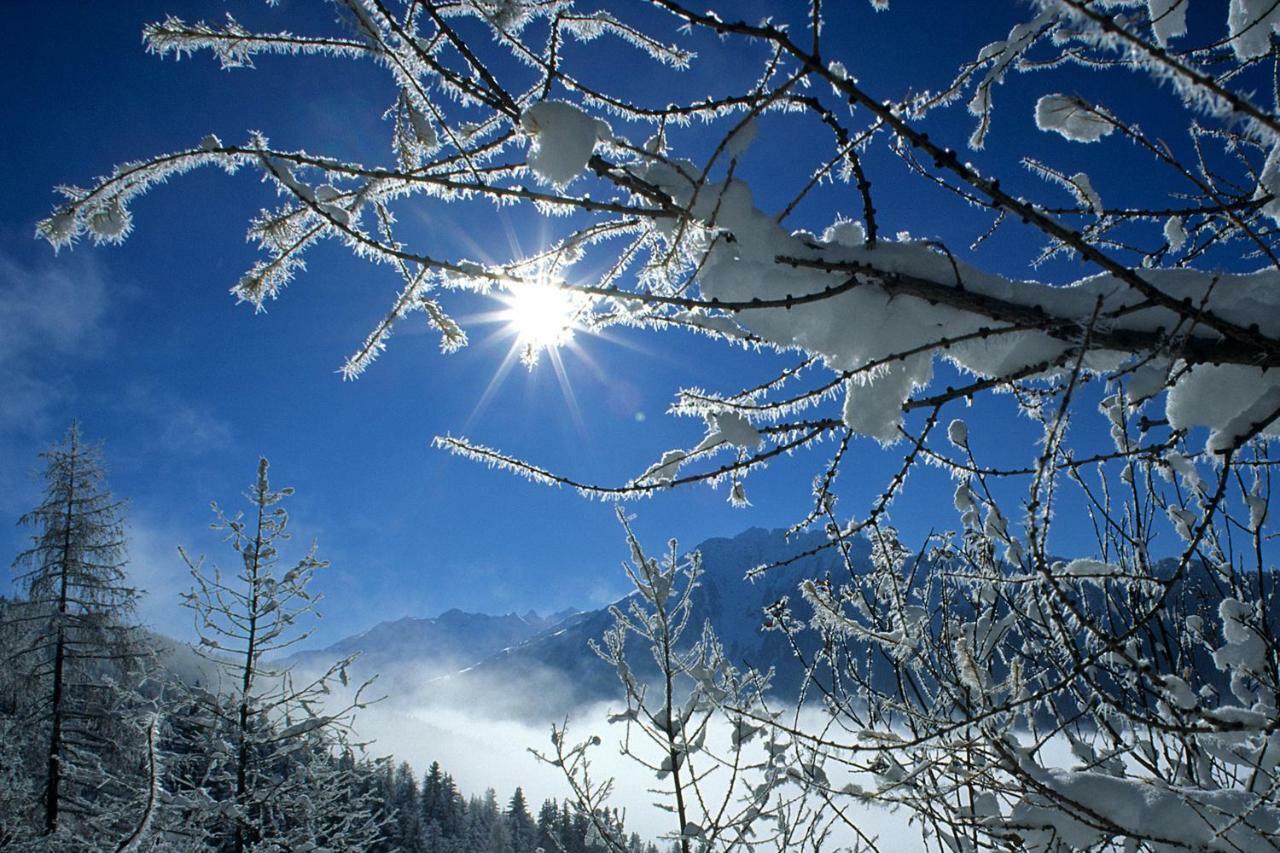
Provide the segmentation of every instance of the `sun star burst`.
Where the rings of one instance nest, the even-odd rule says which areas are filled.
[[[521,283],[500,299],[505,305],[501,319],[516,338],[515,345],[521,352],[521,359],[532,366],[542,351],[553,351],[570,343],[579,324],[578,319],[584,305],[582,298],[569,289],[547,282]]]

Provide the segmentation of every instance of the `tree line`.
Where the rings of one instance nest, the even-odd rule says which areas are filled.
[[[451,776],[434,761],[424,773],[420,785],[409,763],[385,762],[375,780],[379,799],[387,819],[385,837],[373,850],[423,853],[533,853],[538,850],[571,853],[603,853],[612,849],[594,828],[598,820],[610,827],[610,838],[626,838],[626,849],[632,853],[657,853],[658,847],[624,831],[622,817],[616,809],[602,809],[593,817],[576,802],[546,798],[534,816],[521,786],[516,788],[503,807],[492,787],[481,796],[464,796]]]

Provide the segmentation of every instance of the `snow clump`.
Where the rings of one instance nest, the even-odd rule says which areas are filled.
[[[1114,131],[1114,127],[1092,107],[1079,98],[1057,94],[1043,96],[1037,101],[1035,119],[1039,130],[1056,132],[1068,140],[1086,143],[1096,142]]]
[[[676,161],[637,168],[636,176],[671,194],[677,204],[691,204],[693,215],[736,239],[716,243],[704,262],[699,277],[702,298],[738,304],[781,299],[786,306],[764,304],[736,311],[724,320],[772,344],[819,356],[829,369],[852,373],[844,386],[843,423],[855,432],[887,444],[901,439],[903,407],[914,391],[932,382],[935,353],[926,346],[940,337],[965,338],[939,355],[963,371],[983,378],[1024,372],[1045,377],[1063,371],[1071,343],[1037,330],[982,336],[979,331],[991,321],[980,315],[918,298],[897,298],[882,288],[867,285],[809,302],[794,301],[846,282],[848,271],[807,268],[805,263],[861,263],[874,270],[870,279],[896,274],[932,283],[961,282],[965,291],[1087,322],[1101,298],[1103,311],[1123,318],[1116,327],[1149,333],[1175,324],[1173,312],[1147,304],[1146,297],[1109,274],[1092,275],[1065,287],[993,276],[937,251],[927,242],[903,239],[866,246],[856,224],[839,222],[818,241],[791,234],[756,206],[749,186],[737,179],[702,186],[695,199],[690,175],[699,173],[695,164]],[[1176,362],[1151,365],[1156,394],[1169,381],[1164,410],[1173,429],[1209,428],[1208,451],[1222,454],[1256,429],[1266,435],[1280,435],[1280,420],[1262,423],[1280,404],[1280,372],[1244,365]],[[1274,310],[1280,274],[1271,269],[1247,274],[1215,275],[1188,269],[1144,270],[1145,282],[1175,302],[1186,298],[1237,326],[1259,323],[1262,335],[1280,334],[1280,314]],[[1131,362],[1129,353],[1098,350],[1086,354],[1085,368],[1097,371],[1116,370]]]
[[[588,115],[574,105],[558,101],[542,101],[525,110],[520,119],[522,128],[534,139],[528,155],[528,165],[544,182],[557,186],[563,186],[579,175],[587,165],[598,140],[610,138],[611,133],[607,124]]]
[[[1154,34],[1159,45],[1163,47],[1167,45],[1169,39],[1185,35],[1187,30],[1186,14],[1188,5],[1187,0],[1148,0],[1148,9]]]
[[[1271,49],[1271,32],[1280,30],[1280,7],[1272,0],[1232,0],[1228,15],[1228,24],[1231,46],[1237,58],[1242,61],[1266,55]]]

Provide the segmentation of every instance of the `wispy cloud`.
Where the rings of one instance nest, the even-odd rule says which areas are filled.
[[[89,254],[27,266],[0,254],[0,366],[0,398],[6,402],[0,408],[0,431],[18,431],[27,434],[48,432],[53,409],[70,396],[70,384],[58,368],[67,358],[100,355],[112,339],[106,323],[109,295],[105,279]]]
[[[129,563],[127,570],[130,584],[144,591],[138,605],[137,617],[141,623],[154,630],[177,639],[189,641],[195,639],[191,612],[180,605],[180,594],[191,588],[190,575],[177,550],[178,544],[184,542],[183,532],[149,517],[132,514],[129,520]]]
[[[157,448],[176,455],[189,456],[226,448],[232,445],[233,432],[229,423],[215,414],[210,407],[193,403],[173,390],[149,384],[133,383],[125,389],[119,402],[123,409],[148,424],[148,432]]]
[[[0,467],[0,512],[17,514],[28,509],[35,495],[36,453],[66,426],[63,419],[69,402],[75,397],[74,368],[82,359],[99,357],[107,350],[113,337],[107,322],[109,297],[106,279],[88,252],[24,265],[0,248],[0,454],[6,457]]]

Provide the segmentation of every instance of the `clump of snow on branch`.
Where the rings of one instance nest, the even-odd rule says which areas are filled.
[[[877,285],[901,280],[946,283],[943,287],[989,296],[1027,309],[1075,319],[1082,329],[1094,311],[1125,315],[1111,327],[1151,333],[1178,324],[1176,314],[1154,307],[1143,308],[1144,298],[1109,275],[1092,276],[1063,288],[993,276],[938,252],[926,242],[886,243],[871,249],[834,243],[823,245],[789,233],[756,207],[747,184],[734,180],[706,187],[690,204],[695,212],[736,237],[711,249],[702,265],[700,284],[706,298],[748,306],[734,315],[742,328],[778,346],[820,355],[831,369],[857,373],[845,387],[844,423],[854,431],[887,442],[899,440],[903,406],[915,390],[931,382],[933,357],[938,354],[972,374],[988,378],[1032,368],[1044,376],[1065,370],[1071,341],[1040,332],[1011,330],[982,336],[990,318],[921,299],[899,299]],[[1248,430],[1280,387],[1280,374],[1242,366],[1198,365],[1182,370],[1168,397],[1167,415],[1177,428],[1208,427],[1216,433],[1211,448],[1222,451]],[[1188,300],[1243,326],[1261,319],[1267,335],[1280,335],[1280,314],[1269,309],[1280,290],[1280,272],[1270,271],[1234,276],[1209,275],[1185,269],[1144,272],[1147,281],[1174,301]],[[678,170],[658,165],[644,171],[645,179],[670,190],[678,200],[693,194]],[[1119,369],[1128,356],[1102,349],[1089,353],[1088,364],[1096,370]],[[855,277],[866,283],[808,304],[793,304],[795,298],[821,294]],[[940,353],[929,352],[926,344],[941,337],[969,339]],[[1081,195],[1101,207],[1086,177],[1078,174]],[[753,300],[783,302],[776,307],[749,308]],[[925,353],[894,357],[923,346]],[[1277,434],[1280,425],[1266,425],[1266,434]]]
[[[1071,141],[1088,143],[1097,142],[1114,131],[1114,126],[1101,115],[1096,108],[1076,97],[1056,94],[1043,96],[1037,101],[1035,113],[1036,125],[1041,131],[1052,131]]]
[[[1262,56],[1271,51],[1271,36],[1273,32],[1280,32],[1280,11],[1275,4],[1264,0],[1231,0],[1228,15],[1228,26],[1231,46],[1238,59],[1247,60]]]
[[[542,101],[523,111],[520,120],[521,126],[533,139],[528,158],[529,167],[543,180],[550,184],[558,186],[567,184],[580,174],[587,165],[597,141],[609,138],[608,124],[590,116],[574,105],[557,101]]]
[[[1152,22],[1153,32],[1158,43],[1162,46],[1166,46],[1171,39],[1185,35],[1187,30],[1186,17],[1189,0],[1147,0],[1149,16]]]

